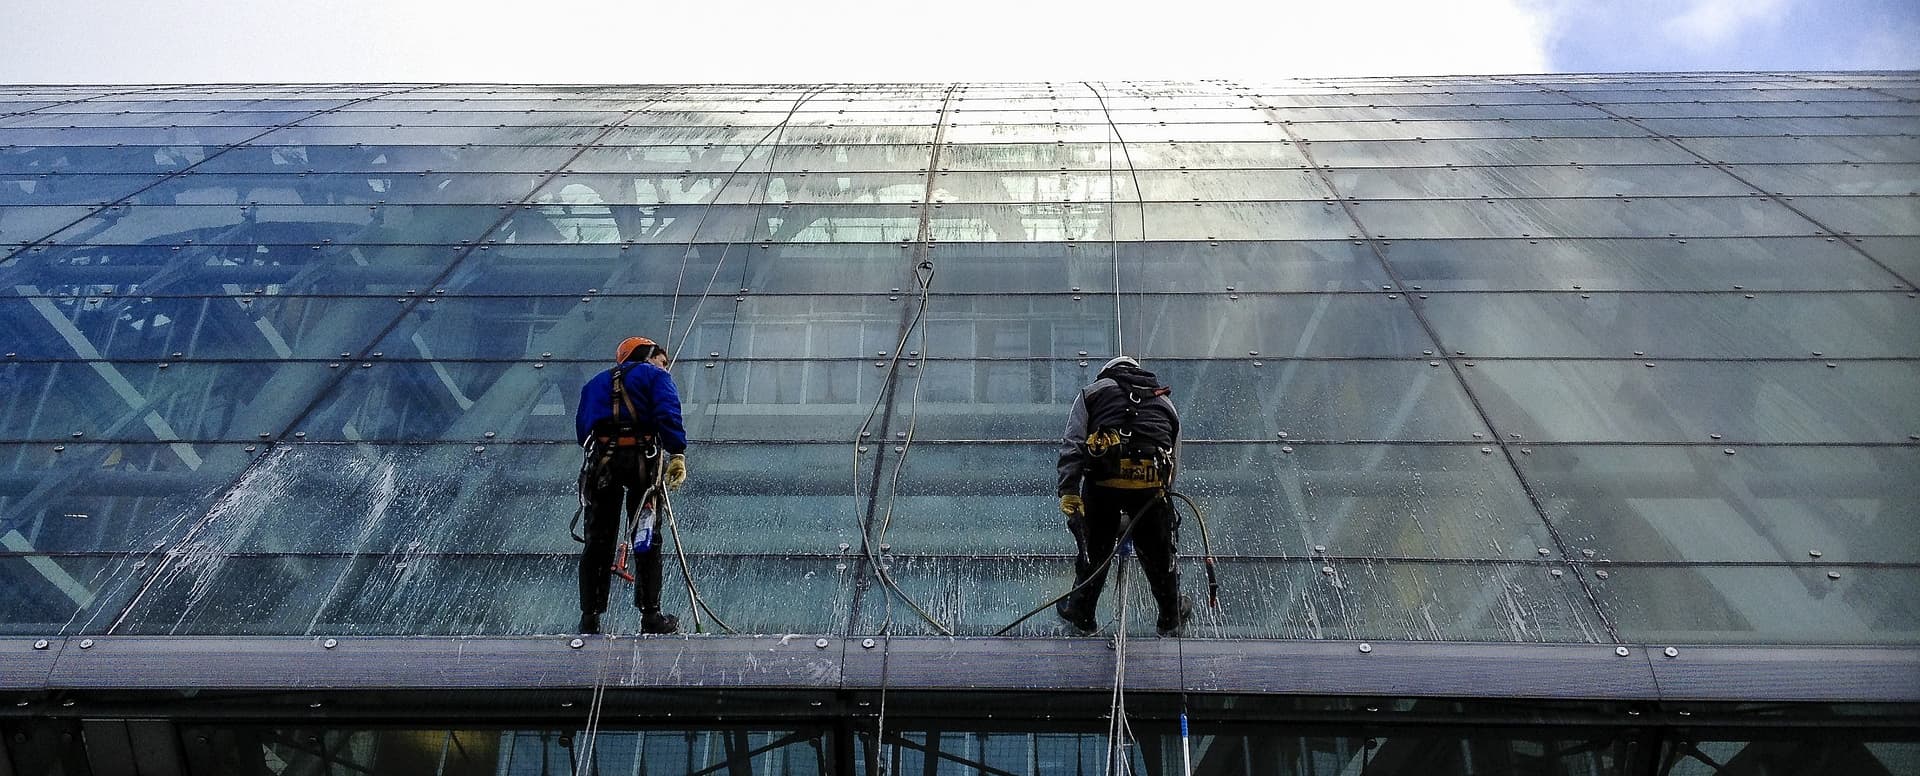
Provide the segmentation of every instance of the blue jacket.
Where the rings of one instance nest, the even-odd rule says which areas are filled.
[[[626,365],[624,384],[628,400],[639,415],[637,428],[653,432],[664,449],[671,454],[683,453],[687,445],[677,390],[668,372],[650,363],[634,362]],[[583,387],[576,415],[577,440],[584,445],[596,423],[613,416],[612,369],[607,369],[589,380]]]

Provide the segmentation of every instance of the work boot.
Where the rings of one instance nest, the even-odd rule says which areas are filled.
[[[678,632],[678,622],[676,616],[668,614],[663,614],[657,611],[643,612],[641,633],[646,634],[671,634]]]
[[[1072,605],[1072,599],[1068,598],[1057,602],[1054,607],[1057,615],[1075,629],[1079,635],[1091,635],[1099,629],[1093,611],[1083,611]]]
[[[1184,627],[1191,618],[1192,614],[1192,602],[1184,595],[1179,598],[1176,612],[1172,614],[1162,609],[1157,622],[1157,634],[1163,637],[1175,637],[1183,635]]]
[[[579,627],[579,633],[584,634],[596,634],[600,632],[600,627],[599,623],[600,613],[588,611],[582,611]]]

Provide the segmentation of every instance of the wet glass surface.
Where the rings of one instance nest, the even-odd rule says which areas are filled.
[[[1908,77],[1711,75],[1338,80],[1241,87],[1208,82],[1059,85],[690,88],[442,86],[167,87],[103,98],[102,89],[7,88],[0,148],[0,579],[0,631],[19,634],[559,634],[575,624],[575,411],[581,387],[628,334],[669,344],[691,444],[689,483],[673,501],[695,579],[718,614],[747,633],[937,633],[891,590],[893,582],[958,634],[986,635],[1070,585],[1070,542],[1055,501],[1057,444],[1073,397],[1115,353],[1137,355],[1173,389],[1185,441],[1178,487],[1206,510],[1223,585],[1221,608],[1201,611],[1192,633],[1206,638],[1913,645],[1920,390],[1920,217]],[[1154,611],[1133,566],[1128,631],[1148,635]],[[1202,591],[1196,520],[1182,525],[1185,588]],[[685,586],[670,560],[666,604],[691,625]],[[1048,612],[1015,633],[1065,635]],[[638,630],[624,602],[608,614],[610,630]]]

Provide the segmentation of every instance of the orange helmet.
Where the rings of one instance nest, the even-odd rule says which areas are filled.
[[[644,360],[661,350],[655,342],[647,338],[635,336],[623,340],[616,349],[616,363],[623,363],[629,360],[636,350],[641,354],[633,360]]]

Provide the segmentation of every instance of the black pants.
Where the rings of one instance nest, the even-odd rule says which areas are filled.
[[[589,471],[586,482],[589,500],[585,518],[585,546],[580,559],[580,605],[583,612],[603,613],[607,608],[614,562],[619,544],[627,539],[622,527],[624,515],[639,512],[644,494],[655,475],[653,467],[659,465],[662,456],[645,457],[635,448],[616,450],[605,471]],[[656,520],[651,551],[630,558],[629,563],[635,579],[635,606],[647,613],[659,612],[662,580],[662,570],[660,525]]]
[[[1163,491],[1156,489],[1117,489],[1088,485],[1083,493],[1085,515],[1070,518],[1068,524],[1076,540],[1075,585],[1080,591],[1068,599],[1071,608],[1084,612],[1094,611],[1110,570],[1125,559],[1116,557],[1106,568],[1095,571],[1114,549],[1126,520],[1138,516],[1130,536],[1163,621],[1179,615],[1179,576],[1177,566],[1177,517]]]

